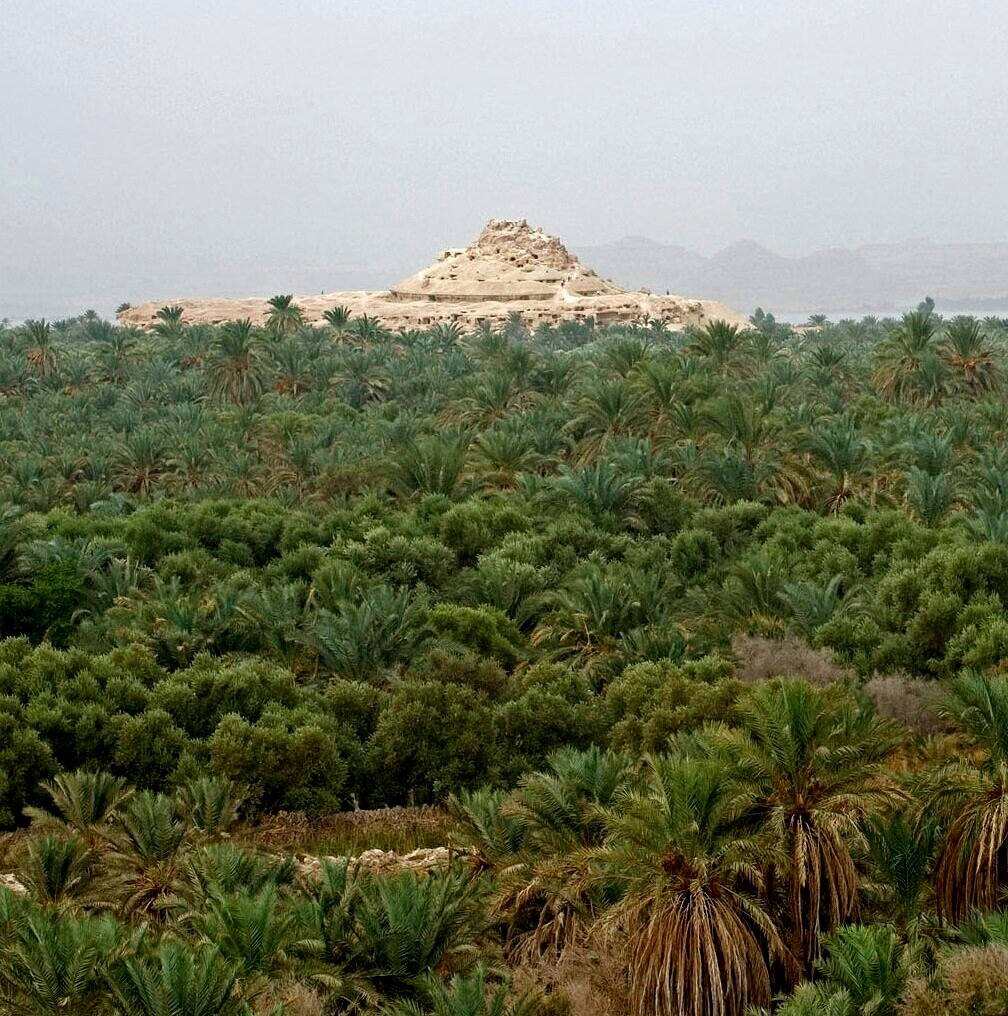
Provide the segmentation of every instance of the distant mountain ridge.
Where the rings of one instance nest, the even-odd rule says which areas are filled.
[[[917,303],[924,295],[931,295],[941,306],[1008,308],[1008,243],[971,243],[939,244],[923,239],[865,245],[854,249],[832,248],[799,257],[781,256],[753,241],[739,241],[708,257],[681,246],[663,244],[645,237],[632,236],[605,244],[575,248],[578,256],[600,273],[628,286],[651,288],[655,293],[686,292],[721,301],[742,310],[760,306],[775,312],[859,310],[865,313],[889,311]]]

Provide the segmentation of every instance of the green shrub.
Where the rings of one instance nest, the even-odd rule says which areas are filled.
[[[515,783],[523,773],[542,768],[551,754],[561,747],[587,748],[606,739],[606,717],[600,713],[597,699],[586,676],[564,666],[539,664],[523,675],[516,688],[514,697],[500,703],[494,710],[496,737],[503,749],[501,755],[502,778],[505,783]]]
[[[477,693],[466,687],[425,681],[407,681],[392,691],[387,706],[381,713],[371,741],[378,795],[388,804],[409,800],[425,803],[442,799],[450,793],[484,782],[496,772],[498,757],[491,709]]]
[[[49,748],[33,729],[24,724],[18,714],[17,707],[7,700],[0,698],[0,829],[11,827],[20,821],[23,808],[30,804],[42,803],[40,784],[57,773],[57,765]]]
[[[616,750],[631,749],[638,752],[666,750],[670,738],[679,733],[695,730],[710,722],[731,723],[735,717],[735,705],[745,686],[730,677],[730,664],[721,659],[706,659],[690,665],[679,666],[669,663],[642,663],[629,667],[611,682],[605,691],[605,712],[610,731],[610,746]]]
[[[409,672],[410,678],[462,685],[492,700],[500,699],[511,689],[508,675],[498,662],[469,649],[452,645],[436,644],[416,660]]]
[[[226,714],[237,714],[254,722],[268,707],[275,705],[294,707],[303,699],[291,672],[266,660],[250,659],[228,664],[205,654],[196,658],[191,666],[165,676],[153,689],[150,696],[150,707],[165,710],[190,737],[207,738]]]
[[[480,554],[495,546],[508,534],[525,532],[531,527],[530,519],[513,506],[479,501],[468,501],[453,506],[441,515],[438,528],[440,539],[455,552],[463,564],[473,564]]]
[[[0,585],[0,635],[9,636],[27,635],[35,642],[47,637],[53,644],[63,645],[72,630],[71,618],[81,600],[82,590],[80,577],[75,566],[69,563],[54,562],[45,565],[35,572],[30,586]]]
[[[506,667],[513,666],[521,657],[524,640],[514,623],[502,612],[486,606],[477,608],[442,603],[430,608],[426,621],[436,635],[480,654],[492,657]]]
[[[137,715],[125,717],[119,725],[113,763],[115,771],[128,777],[131,782],[144,789],[165,789],[189,741],[185,732],[175,724],[171,716],[165,710],[154,708]]]
[[[253,722],[235,714],[224,716],[206,744],[211,771],[230,779],[245,790],[249,805],[264,811],[285,810],[324,813],[340,810],[347,777],[347,767],[339,744],[351,738],[347,731],[334,722],[304,709],[288,709],[273,705]]]

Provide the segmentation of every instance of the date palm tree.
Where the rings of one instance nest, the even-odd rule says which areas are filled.
[[[812,376],[814,383],[824,388],[831,384],[840,384],[847,380],[850,373],[849,352],[830,344],[823,343],[814,347],[808,357],[809,364],[812,369]]]
[[[349,404],[359,410],[369,402],[382,400],[386,395],[389,388],[389,374],[386,364],[386,359],[378,350],[343,347],[339,352],[339,357],[331,382],[339,388]]]
[[[564,397],[577,381],[583,369],[583,365],[573,357],[562,353],[556,353],[544,356],[538,360],[530,378],[530,383],[535,391],[546,398],[559,399]]]
[[[125,780],[105,772],[80,771],[61,773],[43,787],[52,800],[54,811],[35,807],[26,808],[24,814],[33,822],[33,827],[43,830],[57,830],[79,836],[91,847],[107,843],[111,828],[132,793],[127,787]]]
[[[911,467],[907,475],[907,501],[914,513],[925,525],[932,526],[938,525],[948,514],[956,500],[956,490],[951,477],[946,473],[930,474],[916,465]]]
[[[524,427],[505,425],[479,434],[472,447],[472,455],[483,485],[488,488],[514,489],[520,474],[533,468],[538,458],[532,446],[532,438]]]
[[[324,669],[335,675],[352,680],[367,680],[383,674],[394,674],[397,668],[411,660],[430,637],[424,622],[425,612],[420,602],[408,589],[378,585],[371,588],[358,600],[340,604],[335,613],[321,612],[315,622],[303,635],[304,641],[317,650],[320,662]]]
[[[910,939],[913,928],[919,927],[929,912],[932,867],[938,844],[938,825],[932,815],[922,820],[905,808],[895,812],[883,812],[873,817],[866,830],[869,851],[870,875],[865,887],[865,895],[878,912],[889,917],[903,941]]]
[[[781,368],[792,371],[797,371],[797,367],[785,358],[786,354],[779,337],[776,333],[776,323],[774,322],[768,327],[765,323],[763,328],[757,328],[748,332],[747,339],[748,351],[755,364],[762,368],[768,368],[772,371]]]
[[[637,493],[641,483],[641,477],[625,474],[609,462],[599,461],[585,468],[577,469],[562,466],[559,474],[552,482],[551,499],[582,511],[598,522],[613,520],[619,523],[630,521]]]
[[[267,331],[276,338],[282,338],[301,327],[303,323],[303,311],[294,301],[293,294],[272,296],[267,302],[266,327]]]
[[[7,584],[20,575],[20,569],[18,559],[18,547],[24,538],[25,534],[20,516],[23,510],[13,506],[6,506],[0,513],[0,581]]]
[[[113,1013],[106,980],[108,973],[128,950],[128,940],[121,927],[109,917],[69,916],[40,911],[29,911],[16,928],[14,940],[0,957],[0,1007],[2,1011],[30,1016],[62,1016],[69,1013],[105,1015]]]
[[[176,803],[180,814],[188,826],[202,837],[216,839],[227,835],[232,826],[237,822],[242,802],[242,794],[227,778],[215,776],[200,776],[181,785],[176,794]]]
[[[1000,368],[988,343],[980,322],[970,316],[957,316],[945,325],[943,339],[940,349],[942,357],[952,375],[954,388],[958,391],[972,398],[977,398],[995,389],[1000,381]]]
[[[303,917],[313,951],[371,987],[369,993],[408,999],[416,995],[417,979],[451,963],[459,970],[474,965],[478,940],[485,927],[482,884],[457,870],[422,877],[411,871],[376,878],[348,870],[348,865],[324,861],[319,886],[306,907]]]
[[[702,329],[692,330],[686,349],[694,355],[708,359],[716,371],[721,372],[738,361],[745,343],[745,333],[737,326],[722,320],[713,320]]]
[[[152,333],[167,340],[176,340],[180,338],[184,329],[183,319],[184,309],[180,304],[160,307],[155,314],[155,322],[152,328]]]
[[[508,795],[503,790],[483,787],[473,791],[461,791],[448,797],[447,808],[458,823],[461,842],[475,852],[481,870],[497,867],[506,867],[512,865],[525,846],[529,829],[528,817],[520,811],[507,808]]]
[[[846,605],[843,575],[838,573],[832,576],[826,584],[798,581],[785,583],[777,596],[787,609],[790,616],[789,628],[804,638],[811,639],[816,629],[829,621]]]
[[[204,910],[195,921],[197,933],[209,948],[217,950],[236,975],[235,992],[247,1003],[267,1002],[282,990],[283,982],[289,979],[299,966],[295,953],[300,931],[295,914],[289,909],[284,908],[275,885],[268,885],[256,891],[240,889],[230,894],[208,896]]]
[[[547,770],[523,776],[516,791],[500,804],[497,813],[475,812],[470,803],[470,830],[475,825],[478,847],[497,864],[497,886],[493,908],[507,921],[506,951],[512,955],[561,958],[569,948],[582,942],[598,910],[599,896],[582,880],[581,852],[600,846],[606,833],[599,809],[610,805],[629,780],[629,760],[622,755],[594,747],[588,750],[562,749],[549,756]],[[514,852],[504,851],[509,844]]]
[[[901,322],[891,330],[885,341],[879,346],[874,381],[880,392],[885,396],[901,401],[924,400],[928,390],[928,375],[932,368],[928,365],[937,360],[936,347],[938,320],[928,312],[918,310],[903,315]]]
[[[431,328],[432,336],[438,348],[445,350],[458,344],[463,336],[463,331],[461,327],[457,322],[452,321],[450,322],[440,322]]]
[[[167,941],[162,943],[151,958],[131,957],[112,967],[109,978],[116,1005],[116,1016],[163,1016],[176,1013],[188,1016],[245,1016],[248,1011],[237,990],[237,972],[223,961],[217,948],[213,946],[194,950],[187,943]]]
[[[597,380],[583,388],[577,400],[572,429],[579,442],[579,463],[586,464],[599,457],[615,439],[632,433],[640,427],[644,419],[641,401],[627,381],[621,378]]]
[[[258,400],[265,388],[266,380],[266,367],[262,357],[258,338],[249,319],[227,322],[219,331],[217,342],[211,352],[207,368],[210,384],[210,392],[214,397],[242,406],[248,405]]]
[[[1008,681],[1000,674],[983,674],[966,671],[953,680],[947,709],[981,753],[977,761],[952,760],[922,779],[918,794],[927,812],[936,815],[943,824],[934,879],[935,900],[939,917],[958,923],[973,911],[990,912],[1000,907],[1006,882],[1005,856],[1008,851]]]
[[[817,965],[817,981],[804,983],[776,1009],[778,1016],[895,1016],[902,1011],[901,1002],[912,967],[912,954],[899,940],[890,927],[883,925],[849,925],[824,938],[825,957]]]
[[[29,840],[25,859],[19,872],[19,878],[34,900],[43,907],[62,909],[76,908],[100,902],[100,854],[78,836],[36,835]]]
[[[761,895],[765,854],[740,828],[739,789],[722,763],[685,755],[649,757],[641,782],[621,794],[601,813],[606,835],[602,846],[583,854],[592,883],[618,893],[618,900],[600,920],[625,947],[631,997],[636,1013],[663,1016],[714,1016],[744,1012],[748,1006],[768,1005],[771,997],[771,964],[784,958],[785,947]]]
[[[187,855],[180,892],[187,908],[182,914],[182,920],[189,921],[204,913],[209,898],[223,899],[241,893],[257,894],[266,889],[289,885],[296,876],[296,862],[290,858],[281,858],[244,849],[227,840],[201,845]]]
[[[29,365],[26,361],[8,356],[3,356],[0,360],[0,393],[7,395],[14,393],[22,389],[28,378],[28,369]]]
[[[876,472],[872,454],[872,446],[851,419],[841,418],[819,425],[812,429],[799,445],[826,474],[817,506],[832,514],[839,512],[849,501],[857,499],[870,484]]]
[[[377,320],[365,314],[350,323],[349,331],[360,344],[365,348],[378,342],[381,335],[381,329]]]
[[[110,860],[113,876],[112,891],[120,902],[123,913],[140,916],[157,921],[167,919],[168,909],[176,903],[181,873],[182,848],[186,833],[186,825],[178,813],[176,804],[166,795],[143,791],[129,800],[121,816],[121,830],[116,837],[116,849]]]
[[[464,474],[469,443],[468,435],[448,433],[407,442],[398,452],[390,466],[389,479],[392,490],[402,499],[421,494],[436,493],[455,498],[464,492]]]
[[[174,472],[175,482],[182,489],[190,491],[198,488],[205,480],[213,478],[215,474],[214,468],[217,461],[211,437],[214,428],[201,429],[199,438],[194,434],[184,434],[176,441],[172,442],[173,451],[168,460],[168,464]]]
[[[513,376],[502,371],[488,374],[478,374],[465,379],[460,386],[460,393],[453,401],[452,408],[446,415],[452,422],[484,428],[492,426],[505,418],[516,408],[520,408],[527,399]]]
[[[636,389],[640,394],[650,420],[649,434],[653,438],[666,434],[669,429],[671,420],[677,408],[682,405],[682,396],[680,390],[682,380],[681,374],[675,361],[668,357],[650,358],[639,365],[634,373],[633,382]]]
[[[854,856],[865,848],[864,825],[870,816],[898,799],[898,791],[882,764],[897,742],[891,726],[845,696],[816,690],[798,679],[781,679],[753,690],[739,705],[741,731],[722,736],[718,742],[734,765],[736,777],[751,796],[750,818],[775,859],[767,869],[766,900],[772,912],[780,914],[789,951],[802,973],[810,974],[819,955],[820,938],[847,922],[855,912],[861,885]]]
[[[585,750],[559,749],[548,758],[548,769],[524,777],[512,799],[508,813],[522,819],[525,827],[524,847],[540,854],[568,854],[578,849],[598,846],[604,838],[606,828],[597,809],[610,805],[627,785],[630,773],[630,762],[623,755],[595,747]]]
[[[304,346],[296,337],[275,345],[271,350],[276,372],[276,388],[279,392],[297,397],[310,389],[313,384],[312,364]]]
[[[953,445],[954,444],[952,432],[940,433],[929,429],[912,434],[907,442],[907,453],[912,464],[931,476],[937,476],[947,472],[952,468]]]
[[[346,333],[351,317],[351,310],[347,307],[342,305],[338,305],[323,312],[323,318],[337,339],[342,339]]]
[[[58,371],[58,355],[55,344],[55,338],[51,325],[44,319],[26,321],[24,325],[24,332],[28,347],[27,358],[29,364],[36,374],[43,378],[49,378]]]
[[[597,354],[597,361],[603,373],[614,374],[625,379],[632,371],[645,363],[649,350],[650,340],[634,337],[622,337],[604,344]]]
[[[739,628],[775,632],[781,628],[782,607],[786,600],[788,586],[786,563],[782,556],[772,548],[762,547],[759,551],[738,562],[725,579],[717,605],[721,613]]]
[[[168,458],[166,449],[160,436],[149,428],[144,428],[126,436],[114,451],[114,458],[117,478],[123,489],[144,496],[149,496],[158,484],[168,468]]]
[[[732,444],[742,449],[750,462],[755,462],[759,457],[761,451],[774,437],[777,429],[774,419],[749,399],[733,392],[717,402],[707,415],[710,426]]]
[[[718,450],[710,450],[697,455],[695,446],[688,445],[683,448],[688,453],[683,464],[683,483],[705,499],[716,504],[733,503],[739,501],[778,501],[777,487],[783,478],[780,465],[773,457],[749,456],[741,445],[729,444]]]

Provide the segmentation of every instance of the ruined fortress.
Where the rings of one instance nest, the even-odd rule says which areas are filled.
[[[324,312],[337,305],[346,306],[354,317],[367,315],[391,330],[426,328],[451,321],[468,331],[484,323],[501,325],[511,313],[519,313],[527,325],[591,319],[600,324],[628,323],[659,319],[674,329],[718,319],[744,324],[743,318],[719,302],[674,295],[656,295],[646,291],[630,291],[581,264],[559,240],[522,220],[492,219],[467,248],[445,250],[433,264],[382,292],[341,292],[295,297],[308,324],[320,323]],[[151,301],[119,312],[120,324],[149,328],[158,309],[168,303],[183,306],[185,321],[215,323],[244,318],[261,324],[268,310],[265,297],[242,299],[175,299]]]

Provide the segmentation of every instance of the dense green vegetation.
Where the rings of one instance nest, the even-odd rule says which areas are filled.
[[[758,311],[748,332],[718,322],[680,335],[651,322],[630,328],[563,327],[393,334],[334,309],[323,328],[304,328],[290,299],[273,300],[268,327],[188,325],[175,307],[146,335],[93,317],[0,329],[0,829],[32,825],[12,838],[9,854],[29,897],[0,896],[0,1012],[342,1012],[568,1012],[560,969],[586,953],[620,958],[600,1011],[723,1016],[781,1003],[785,1014],[1003,1013],[1008,997],[1008,924],[1000,915],[1008,871],[1008,680],[1008,408],[1003,389],[1008,323],[917,314],[791,330]],[[435,877],[363,878],[336,864],[310,880],[282,858],[226,838],[240,800],[242,817],[447,802],[476,861]],[[507,990],[502,964],[553,989],[544,1000]]]

